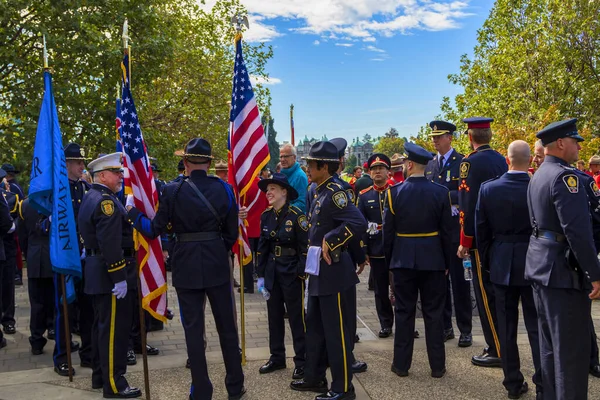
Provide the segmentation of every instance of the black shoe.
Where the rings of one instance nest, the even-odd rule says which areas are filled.
[[[294,369],[292,377],[293,380],[300,380],[304,378],[304,369],[303,367],[299,367]]]
[[[130,366],[138,364],[137,363],[137,359],[134,351],[132,350],[128,350],[126,359],[127,361],[127,365],[131,365]]]
[[[0,341],[0,349],[1,349],[7,346],[7,342],[5,338],[2,338]]]
[[[471,361],[473,365],[484,367],[497,368],[501,368],[501,360],[499,357],[491,356],[486,350],[479,356],[473,356]]]
[[[92,389],[102,389],[103,387],[103,383],[99,383],[92,381]]]
[[[85,368],[92,368],[92,364],[91,361],[81,361],[80,366],[80,367]]]
[[[386,328],[382,328],[379,332],[378,336],[381,338],[388,338],[392,333],[392,328],[388,328],[390,327]]]
[[[246,392],[246,388],[244,387],[242,387],[241,391],[239,394],[235,395],[229,395],[228,398],[230,400],[238,400],[242,398]]]
[[[374,287],[372,286],[368,286],[368,291],[374,291]]]
[[[15,286],[22,286],[23,284],[22,278],[18,277],[15,277]]]
[[[326,379],[324,379],[319,382],[312,384],[307,382],[303,379],[298,380],[290,382],[290,389],[297,391],[309,391],[318,393],[322,393],[328,390],[328,384]]]
[[[46,336],[48,340],[55,340],[55,330],[53,329],[49,329]]]
[[[431,370],[431,377],[436,378],[442,378],[446,373],[446,368],[441,369],[443,370],[435,371]]]
[[[39,355],[43,354],[43,348],[32,348],[31,351],[32,355]]]
[[[63,376],[69,376],[69,370],[68,365],[67,363],[63,363],[56,366],[54,366],[54,370],[58,375]],[[74,368],[71,368],[73,377],[75,375],[75,371]]]
[[[469,332],[469,334],[463,334],[461,333],[458,344],[458,347],[460,347],[464,348],[472,346],[472,336]]]
[[[337,392],[329,391],[325,393],[319,395],[315,397],[315,400],[352,400],[356,399],[356,395],[355,390],[352,385],[347,392]]]
[[[70,346],[71,353],[76,352],[80,349],[80,345],[79,342],[75,341],[71,341],[71,348]]]
[[[239,282],[235,279],[234,280],[234,287],[239,288],[240,286]]]
[[[368,366],[367,363],[361,361],[355,360],[353,364],[352,365],[352,370],[353,374],[361,373],[367,371]]]
[[[527,382],[524,382],[519,390],[511,392],[510,390],[508,393],[508,398],[511,399],[518,399],[524,394],[528,392],[528,386]]]
[[[6,324],[8,325],[4,325],[3,330],[5,334],[7,334],[11,335],[16,333],[16,329],[14,325],[15,324]]]
[[[600,378],[600,365],[596,365],[592,367],[591,366],[589,371],[590,375],[591,375],[597,378]]]
[[[451,328],[447,330],[444,330],[444,342],[448,341],[449,340],[455,339],[455,335],[453,329]]]
[[[289,319],[289,315],[287,311],[284,313],[284,319]]]
[[[71,330],[71,333],[75,335],[80,336],[80,329],[78,325],[74,325]]]
[[[113,393],[104,393],[103,396],[105,398],[134,398],[141,397],[142,393],[141,390],[135,387],[129,387],[128,385],[128,387],[121,391],[115,394]]]
[[[174,316],[173,312],[169,309],[167,309],[165,316],[168,320],[173,320]]]
[[[190,361],[189,358],[186,360],[186,365],[184,366],[188,369],[192,368],[191,367]]]
[[[397,376],[402,377],[406,377],[409,375],[408,371],[404,371],[397,368],[393,365],[391,367],[391,371],[395,373]]]
[[[358,334],[355,334],[354,342],[356,343],[360,342],[360,338]]]
[[[265,374],[273,372],[277,370],[285,369],[286,367],[285,363],[283,364],[277,364],[270,360],[260,367],[259,372],[261,374]]]
[[[153,355],[151,356],[158,355],[160,352],[160,350],[148,344],[146,344],[146,351],[147,355]],[[134,351],[135,354],[142,354],[142,349],[140,348],[136,348]]]
[[[420,331],[416,330],[414,332],[414,338],[419,338],[420,336],[419,332]]]

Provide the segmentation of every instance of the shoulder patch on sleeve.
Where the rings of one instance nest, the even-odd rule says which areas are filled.
[[[326,187],[330,190],[333,191],[343,190],[343,187],[339,184],[335,182],[329,182]]]
[[[299,216],[298,221],[299,226],[305,231],[308,231],[308,221],[305,215],[303,214]]]
[[[361,195],[368,192],[369,191],[373,188],[373,186],[369,186],[369,187],[362,190],[361,190],[359,194]]]
[[[596,183],[596,182],[592,180],[590,183],[590,186],[593,193],[596,197],[600,197],[600,189]]]
[[[576,175],[572,174],[567,174],[562,177],[564,183],[569,191],[569,192],[573,194],[578,193],[578,179],[579,179]]]
[[[332,196],[333,203],[340,209],[345,208],[348,204],[348,198],[346,192],[342,191],[339,191]]]
[[[105,215],[109,216],[113,215],[115,207],[114,202],[111,200],[106,200],[102,201],[100,206],[102,211]]]
[[[470,163],[468,162],[463,161],[460,166],[460,178],[462,179],[466,179],[468,176],[470,168]]]
[[[290,204],[289,210],[292,212],[296,215],[302,214],[302,212],[298,207],[291,205]]]

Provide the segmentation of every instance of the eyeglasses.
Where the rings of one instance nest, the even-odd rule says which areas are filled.
[[[284,159],[295,156],[293,155],[280,155],[279,159],[280,157],[280,159]]]

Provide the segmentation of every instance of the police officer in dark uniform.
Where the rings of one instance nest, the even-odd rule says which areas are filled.
[[[159,174],[161,171],[156,162],[152,162],[151,164],[151,168],[153,172],[154,180],[156,188],[158,193],[161,194],[163,189],[166,184],[167,183],[159,178]]]
[[[0,196],[0,235],[4,236],[8,235],[16,229],[12,218],[10,214],[10,209],[5,197],[6,196]],[[0,271],[0,304],[4,301],[4,294],[5,286],[4,281],[7,277],[11,276],[12,281],[13,291],[13,300],[14,298],[14,278],[12,278],[10,271]],[[6,250],[3,241],[0,241],[0,261],[6,261]],[[2,332],[0,330],[0,349],[6,346],[7,344]],[[0,172],[0,182],[7,175],[2,169]]]
[[[538,316],[542,376],[544,399],[586,399],[588,394],[588,363],[584,361],[590,359],[590,334],[589,323],[591,308],[590,299],[600,298],[600,266],[594,244],[588,197],[579,176],[569,164],[574,163],[579,157],[579,142],[584,140],[578,133],[575,118],[549,124],[536,135],[546,148],[546,158],[531,180],[528,192],[529,214],[533,229],[528,248],[525,272],[525,278],[532,281]]]
[[[339,161],[338,150],[335,145],[329,142],[317,142],[311,148],[307,159],[310,179],[316,186],[315,192],[317,197],[312,199],[308,215],[309,225],[309,248],[306,271],[310,273],[308,280],[307,339],[307,356],[304,379],[293,381],[290,386],[293,390],[323,392],[314,399],[355,399],[356,395],[352,383],[352,366],[351,345],[355,331],[356,308],[352,293],[358,280],[355,270],[355,265],[347,249],[354,237],[361,237],[367,226],[363,216],[351,202],[346,191],[334,181],[333,175],[338,169]],[[329,392],[325,375],[327,360],[331,369],[332,380]],[[345,303],[354,301],[354,311]]]
[[[16,334],[15,322],[15,275],[17,267],[16,256],[17,258],[17,245],[16,232],[12,231],[2,236],[2,241],[4,249],[5,260],[0,261],[0,283],[1,287],[0,304],[0,323],[5,334]],[[18,218],[18,209],[22,200],[18,194],[10,192],[7,188],[0,186],[0,191],[7,203],[11,217],[15,220]],[[4,170],[0,169],[0,182],[6,174]]]
[[[460,165],[463,159],[463,155],[457,152],[452,146],[453,135],[456,130],[455,125],[445,121],[433,121],[429,123],[431,130],[430,136],[438,152],[428,164],[425,171],[426,177],[436,183],[443,185],[449,190],[452,204],[452,214],[454,222],[454,231],[453,238],[457,248],[459,244],[460,231],[458,197],[459,175]],[[452,260],[447,277],[447,291],[445,308],[443,316],[444,320],[444,337],[446,341],[455,338],[452,322],[452,303],[454,303],[456,322],[460,332],[458,347],[468,347],[472,345],[472,310],[470,282],[464,279],[462,261],[459,257],[455,256]]]
[[[22,187],[16,182],[16,176],[21,172],[15,168],[12,164],[6,163],[2,165],[1,169],[6,172],[6,179],[9,184],[10,188],[10,192],[14,193],[18,195],[20,200],[26,199]],[[15,285],[20,286],[22,285],[22,270],[15,266]],[[20,250],[16,253],[20,254]]]
[[[495,289],[499,339],[502,350],[502,364],[504,375],[504,384],[510,399],[517,399],[529,389],[520,370],[520,361],[517,340],[519,312],[519,302],[521,302],[535,369],[535,373],[532,379],[536,386],[537,398],[542,399],[542,388],[537,318],[531,282],[524,280],[526,254],[532,230],[529,220],[527,201],[527,189],[530,181],[528,169],[532,159],[529,146],[525,141],[519,140],[509,144],[507,160],[510,170],[502,176],[483,183],[480,190],[476,211],[476,237],[481,257],[482,269],[489,273]]]
[[[383,154],[377,153],[371,156],[367,162],[374,184],[360,192],[358,198],[358,207],[368,223],[368,228],[363,236],[363,240],[373,275],[375,296],[375,304],[381,328],[378,336],[385,339],[391,335],[394,317],[393,310],[389,296],[390,281],[389,276],[389,266],[386,260],[383,245],[383,239],[382,228],[386,194],[388,187],[388,174],[391,164],[390,158]]]
[[[141,396],[141,389],[130,387],[125,377],[128,341],[132,318],[132,294],[127,291],[137,286],[137,270],[133,245],[131,224],[124,207],[115,195],[122,189],[123,174],[121,153],[113,153],[98,158],[88,164],[88,168],[94,180],[92,187],[84,196],[79,210],[78,221],[80,234],[84,242],[86,256],[85,265],[85,293],[93,297],[94,317],[92,343],[92,388],[102,388],[104,398],[132,398]]]
[[[219,334],[226,370],[225,381],[230,400],[240,399],[245,393],[244,383],[232,297],[228,253],[238,237],[238,211],[234,196],[228,185],[217,177],[207,174],[212,159],[210,143],[198,137],[189,141],[181,155],[189,176],[165,186],[156,215],[152,221],[147,218],[138,210],[128,205],[130,218],[135,222],[135,227],[147,237],[154,238],[171,228],[177,237],[173,253],[173,284],[177,291],[192,374],[192,386],[189,399],[211,399],[213,390],[208,374],[203,337],[205,328],[204,303],[208,296]]]
[[[92,331],[94,316],[92,297],[84,293],[85,269],[85,260],[82,260],[82,265],[83,279],[76,284],[77,299],[73,306],[71,315],[72,319],[73,332],[78,332],[81,338],[81,346],[79,350],[79,354],[82,367],[92,368]],[[69,143],[64,149],[65,156],[74,216],[78,233],[80,253],[84,254],[83,241],[79,233],[78,219],[79,211],[83,197],[90,189],[91,185],[85,181],[81,179],[85,168],[86,155],[84,149],[80,147],[77,143]]]
[[[258,184],[260,190],[264,191],[270,206],[261,214],[261,232],[257,253],[258,258],[257,267],[258,280],[257,285],[258,289],[265,288],[271,293],[267,303],[269,326],[269,344],[271,356],[268,362],[260,368],[259,372],[264,374],[286,367],[284,336],[285,338],[284,315],[287,309],[293,339],[295,368],[291,379],[300,379],[304,377],[304,368],[306,348],[305,343],[304,298],[304,274],[308,235],[308,221],[302,210],[289,204],[299,196],[297,192],[288,182],[287,175],[280,173],[275,173],[272,178],[263,179]]]
[[[473,284],[483,332],[488,348],[484,349],[483,353],[472,357],[472,364],[485,367],[501,367],[499,338],[497,332],[497,322],[494,290],[488,273],[481,268],[479,254],[475,237],[475,209],[480,186],[483,182],[501,175],[507,171],[506,159],[499,153],[491,148],[489,144],[492,136],[490,125],[492,118],[478,117],[464,119],[463,122],[467,123],[469,140],[474,151],[465,157],[460,166],[460,180],[458,197],[460,210],[459,219],[461,227],[459,248],[457,254],[460,258],[471,257],[474,277]]]
[[[442,315],[444,308],[446,293],[446,281],[445,274],[449,267],[453,253],[452,242],[452,233],[453,225],[449,190],[443,186],[429,181],[424,174],[427,163],[432,159],[432,155],[420,146],[407,142],[404,147],[407,155],[404,164],[404,175],[407,179],[398,186],[394,196],[390,190],[388,196],[389,207],[385,210],[383,228],[384,232],[384,248],[394,276],[394,286],[396,313],[396,331],[394,341],[394,357],[391,370],[399,376],[407,376],[412,362],[416,306],[419,292],[425,326],[427,350],[432,377],[441,378],[446,373]]]

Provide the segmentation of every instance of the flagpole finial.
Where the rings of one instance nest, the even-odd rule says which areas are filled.
[[[128,33],[128,21],[126,18],[123,25],[123,30],[122,37],[123,45],[124,49],[128,49],[129,36]]]
[[[47,51],[45,35],[43,35],[43,59],[44,69],[48,69],[49,68],[48,61],[48,55]]]
[[[249,29],[249,24],[247,16],[242,16],[241,14],[237,14],[237,15],[232,16],[231,21],[232,25],[236,28],[237,34],[241,35],[242,31],[242,26],[246,26],[247,29]]]

